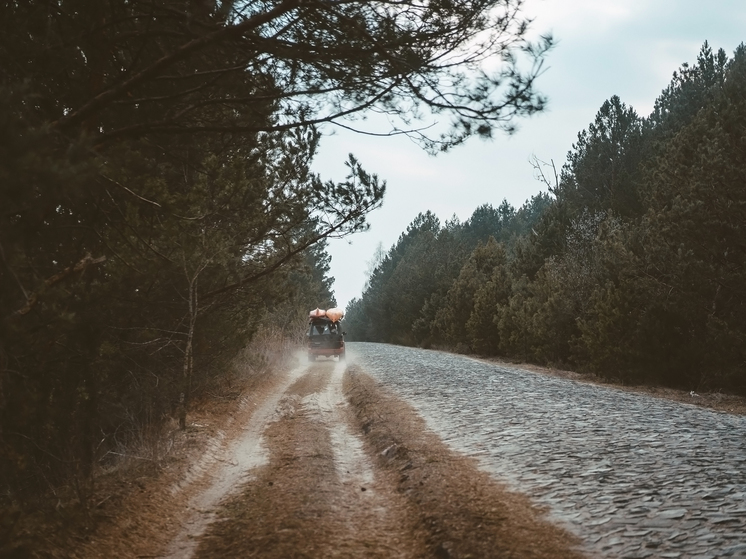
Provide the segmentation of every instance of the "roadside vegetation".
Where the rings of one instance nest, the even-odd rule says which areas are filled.
[[[746,391],[746,65],[746,46],[739,46],[731,58],[705,43],[695,63],[682,66],[655,102],[653,113],[643,118],[616,96],[605,102],[588,128],[580,132],[561,169],[537,158],[533,161],[536,176],[549,191],[535,196],[517,210],[504,201],[500,206],[482,205],[462,224],[456,218],[443,224],[430,212],[418,215],[387,253],[378,253],[362,298],[351,301],[345,314],[349,339],[446,348],[580,370],[625,383],[647,383],[696,390]]]

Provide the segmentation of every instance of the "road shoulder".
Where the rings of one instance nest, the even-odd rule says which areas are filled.
[[[669,400],[736,415],[746,415],[746,397],[718,392],[706,392],[688,391],[659,386],[647,385],[629,385],[604,379],[595,375],[587,374],[551,367],[519,362],[513,362],[495,358],[489,358],[473,355],[467,357],[480,361],[539,374],[572,380],[583,383],[604,386],[628,392],[647,395],[657,398]]]

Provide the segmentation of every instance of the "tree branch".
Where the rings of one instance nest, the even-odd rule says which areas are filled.
[[[240,35],[245,32],[265,24],[287,13],[299,5],[300,0],[286,0],[266,13],[258,14],[241,23],[223,28],[188,42],[155,62],[130,78],[102,92],[78,109],[70,112],[61,118],[51,123],[52,127],[63,131],[67,130],[83,122],[94,113],[124,95],[130,90],[151,79],[175,63],[184,59],[193,53],[213,44]]]

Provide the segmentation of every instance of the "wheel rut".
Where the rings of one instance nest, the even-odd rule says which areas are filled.
[[[348,404],[342,392],[343,364],[324,363],[312,366],[306,374],[289,387],[278,403],[276,414],[263,433],[269,457],[268,463],[255,469],[254,475],[222,508],[215,523],[211,525],[198,547],[196,557],[205,558],[234,556],[289,557],[425,557],[424,539],[416,537],[412,521],[406,518],[404,500],[375,472],[372,462],[364,450],[362,440],[350,430]]]

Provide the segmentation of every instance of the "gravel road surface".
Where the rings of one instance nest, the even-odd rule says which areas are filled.
[[[456,450],[478,458],[483,468],[515,489],[529,494],[538,503],[549,507],[551,517],[581,536],[591,557],[699,559],[722,557],[746,558],[746,418],[596,385],[586,384],[440,352],[369,343],[349,343],[350,358],[416,408],[431,428]]]

